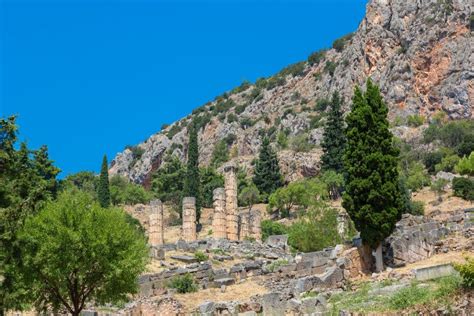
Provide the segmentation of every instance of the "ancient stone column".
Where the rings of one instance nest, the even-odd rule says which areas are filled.
[[[183,239],[186,241],[194,241],[197,239],[196,226],[196,212],[195,197],[183,197],[183,209],[182,220],[183,218],[182,231]]]
[[[163,211],[163,206],[161,200],[153,200],[150,202],[151,210],[149,217],[149,242],[152,247],[156,247],[164,244]]]
[[[226,208],[226,216],[227,238],[230,240],[238,240],[238,213],[237,206],[238,208],[237,193],[237,188],[236,169],[235,165],[231,164],[227,164],[224,168],[225,176],[225,186]]]
[[[224,188],[216,188],[213,192],[213,200],[214,212],[213,216],[212,225],[213,237],[216,238],[227,239],[227,233],[226,214],[225,210],[226,202],[225,192]]]
[[[248,210],[244,210],[240,212],[240,219],[239,234],[239,238],[240,240],[244,240],[247,238],[251,237],[250,226],[251,216]]]
[[[261,215],[260,211],[256,210],[251,211],[250,222],[250,237],[258,241],[261,241]]]
[[[343,240],[344,240],[348,231],[348,223],[349,217],[347,213],[343,210],[339,210],[337,218],[337,227],[338,233]]]

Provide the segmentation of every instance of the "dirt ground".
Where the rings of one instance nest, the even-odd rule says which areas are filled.
[[[219,302],[220,301],[244,301],[255,295],[262,295],[268,292],[265,288],[257,284],[255,280],[247,280],[247,281],[229,286],[226,288],[225,292],[222,293],[221,289],[215,288],[200,290],[198,292],[185,294],[176,294],[174,297],[184,305],[184,312],[187,316],[198,306],[207,301]]]
[[[454,211],[459,209],[463,209],[470,208],[474,207],[474,203],[470,202],[454,196],[451,189],[446,190],[446,192],[441,195],[441,201],[438,201],[438,197],[436,193],[431,190],[427,186],[421,190],[412,194],[412,199],[415,201],[420,201],[424,203],[425,209],[425,215],[428,215],[434,211],[439,211],[443,212]]]

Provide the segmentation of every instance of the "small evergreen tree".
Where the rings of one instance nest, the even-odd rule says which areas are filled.
[[[324,130],[323,138],[321,146],[322,146],[324,153],[321,158],[322,164],[322,170],[333,170],[340,173],[343,169],[343,157],[346,140],[344,132],[344,122],[341,109],[341,105],[342,101],[338,93],[334,92],[331,102],[331,107],[325,129]]]
[[[104,155],[99,179],[98,190],[98,198],[100,205],[104,208],[106,208],[110,206],[110,192],[109,185],[108,168],[108,164],[106,155]]]
[[[187,160],[187,164],[186,177],[184,183],[184,197],[195,197],[196,201],[196,218],[199,223],[200,218],[201,208],[201,192],[200,183],[199,158],[199,153],[197,132],[197,128],[195,124],[191,124],[189,134],[188,155]]]
[[[272,193],[277,189],[283,185],[283,180],[278,163],[277,155],[270,146],[270,142],[268,138],[264,136],[261,147],[258,160],[256,162],[253,181],[255,185],[256,185],[260,192],[268,196]]]
[[[388,109],[381,96],[378,88],[368,79],[366,93],[362,92],[358,86],[355,90],[352,112],[346,117],[347,127],[346,133],[347,139],[347,144],[344,157],[344,166],[346,174],[346,190],[343,196],[343,206],[349,214],[361,236],[364,243],[376,250],[376,267],[377,271],[383,270],[381,242],[394,231],[396,222],[400,219],[404,208],[402,195],[400,191],[398,168],[397,170],[399,150],[393,144],[393,136],[389,129],[389,123],[387,119]]]

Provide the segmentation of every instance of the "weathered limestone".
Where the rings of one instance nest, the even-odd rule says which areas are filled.
[[[196,212],[195,197],[183,197],[183,218],[182,233],[184,241],[194,241],[197,239],[196,226]]]
[[[255,210],[251,212],[250,223],[250,236],[254,239],[258,241],[261,241],[262,237],[261,230],[261,219],[262,219],[260,211],[256,210]]]
[[[213,192],[213,199],[214,213],[212,223],[213,238],[223,238],[223,239],[227,238],[227,234],[226,211],[225,209],[226,205],[226,199],[225,192],[224,188],[216,188]]]
[[[339,236],[344,240],[348,232],[348,229],[349,217],[346,211],[344,210],[339,210],[337,218],[337,228]]]
[[[149,217],[149,242],[152,247],[156,247],[164,244],[164,240],[163,217],[163,206],[161,200],[153,200],[150,202],[151,210]]]
[[[239,217],[240,217],[239,237],[240,240],[245,240],[252,237],[251,234],[250,227],[251,215],[249,211],[245,210],[241,212]]]
[[[239,239],[238,232],[238,214],[237,207],[238,209],[237,190],[236,168],[234,164],[229,164],[224,167],[225,177],[225,187],[226,209],[226,220],[227,234],[227,238],[234,241]]]

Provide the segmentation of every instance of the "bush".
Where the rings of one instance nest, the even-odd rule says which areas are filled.
[[[308,62],[310,65],[319,64],[320,61],[323,60],[326,53],[326,51],[324,50],[321,50],[314,52],[310,54],[308,58]]]
[[[262,220],[261,225],[262,237],[263,241],[267,240],[269,236],[276,235],[282,235],[287,234],[288,230],[288,227],[280,223],[272,221],[273,220]]]
[[[201,251],[196,251],[194,254],[195,259],[199,261],[200,262],[207,261],[209,258],[210,257]]]
[[[240,124],[241,128],[245,129],[250,127],[254,125],[254,121],[248,117],[243,117],[242,119],[241,117]]]
[[[424,141],[428,143],[436,140],[440,141],[443,145],[454,149],[461,145],[465,140],[470,140],[471,142],[474,137],[474,120],[460,120],[458,121],[452,121],[445,124],[440,123],[436,124],[436,123],[431,124],[424,132]]]
[[[294,77],[296,76],[300,76],[304,74],[304,72],[306,64],[305,62],[297,62],[299,63],[292,64],[284,68],[280,71],[278,75],[282,77],[285,77],[289,75]]]
[[[420,216],[424,215],[424,203],[421,201],[410,201],[409,204],[409,208],[408,213],[416,216]]]
[[[126,178],[116,175],[110,178],[110,195],[112,204],[115,205],[123,204],[132,205],[140,203],[145,204],[149,202],[152,198],[152,194],[144,189],[142,186],[132,183],[130,183]]]
[[[430,152],[426,153],[423,159],[423,162],[429,173],[434,173],[435,171],[436,165],[441,163],[442,160],[444,155],[441,151],[437,151],[435,152]]]
[[[227,162],[229,159],[229,155],[228,146],[225,140],[220,140],[215,146],[212,153],[211,160],[211,166],[215,167],[219,167],[222,163]]]
[[[279,212],[281,216],[285,217],[288,216],[290,211],[296,206],[302,208],[306,208],[317,203],[321,199],[327,198],[327,188],[324,183],[316,179],[312,179],[310,180],[303,180],[292,182],[285,187],[280,188],[270,195],[268,200],[269,200],[268,208],[271,212],[275,211]]]
[[[350,40],[353,36],[353,35],[354,34],[350,33],[338,39],[337,39],[333,42],[332,46],[337,52],[341,52],[344,48],[346,44],[346,42]]]
[[[467,257],[465,258],[467,262],[464,264],[454,264],[455,269],[459,272],[462,278],[462,285],[467,288],[474,288],[474,257]]]
[[[332,61],[327,61],[324,68],[324,71],[330,74],[330,76],[333,76],[336,68],[338,64]]]
[[[234,114],[233,113],[229,113],[227,116],[227,122],[229,123],[236,122],[238,121],[238,117]]]
[[[319,98],[321,99],[317,99],[315,105],[315,111],[324,112],[331,103],[331,100],[330,100],[326,98]]]
[[[240,114],[243,113],[248,105],[249,104],[244,103],[246,104],[239,105],[235,107],[235,112],[236,114]]]
[[[182,130],[181,126],[179,124],[175,123],[169,130],[166,135],[169,139],[171,139],[178,133]]]
[[[414,127],[418,127],[422,125],[423,125],[424,121],[424,117],[420,115],[409,115],[407,119],[407,124],[410,126]]]
[[[327,247],[336,245],[342,241],[341,237],[338,233],[337,228],[337,213],[335,209],[327,208],[324,204],[309,211],[289,228],[289,237],[288,241],[290,246],[299,251],[306,252],[319,251]]]
[[[280,149],[284,149],[288,148],[288,138],[286,134],[282,131],[280,131],[277,136],[277,143]]]
[[[298,152],[308,152],[315,147],[314,146],[314,145],[309,142],[309,135],[305,133],[304,134],[300,134],[295,136],[290,139],[290,146],[293,151]]]
[[[455,154],[447,156],[446,156],[442,158],[441,162],[438,164],[436,164],[435,169],[436,172],[443,171],[448,172],[452,172],[454,168],[458,163],[460,160],[460,158]]]
[[[168,288],[172,288],[176,289],[178,293],[189,293],[196,292],[198,289],[191,274],[187,273],[186,274],[179,276],[177,276],[173,277],[167,285]]]
[[[473,201],[474,199],[474,180],[469,178],[457,177],[453,179],[452,184],[453,189],[454,193],[454,196],[460,197],[464,199],[469,201]]]
[[[413,162],[409,167],[408,171],[407,172],[407,177],[406,184],[409,189],[413,191],[417,191],[422,188],[426,186],[430,185],[431,180],[427,172],[424,168],[422,164],[418,162]]]
[[[465,157],[460,160],[454,168],[457,173],[464,175],[474,176],[474,151],[470,153],[469,157]]]
[[[343,191],[344,187],[344,179],[343,175],[333,170],[330,170],[326,171],[322,174],[321,179],[326,186],[328,191],[329,196],[334,200],[338,199]]]

